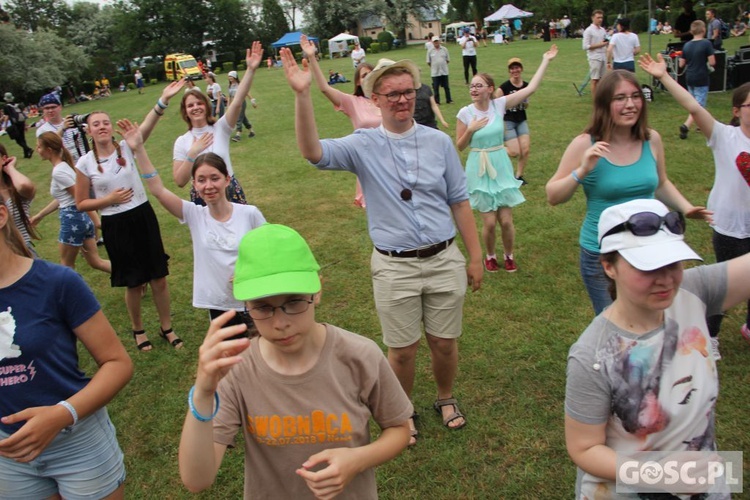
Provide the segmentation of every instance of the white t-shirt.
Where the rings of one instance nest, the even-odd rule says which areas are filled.
[[[351,56],[353,63],[353,64],[355,68],[360,64],[364,62],[365,62],[365,51],[364,49],[360,47],[360,49],[356,49],[352,51]]]
[[[458,42],[461,46],[462,43],[462,56],[476,56],[476,38],[472,35],[468,36],[464,36],[459,38]]]
[[[634,49],[641,46],[637,35],[631,32],[627,33],[617,33],[613,35],[610,41],[610,45],[613,46],[613,61],[616,63],[620,63],[634,61]]]
[[[707,208],[713,211],[713,229],[723,235],[735,238],[742,239],[750,237],[750,138],[744,135],[739,127],[729,126],[715,120],[711,137],[707,143],[713,152],[715,168],[715,180],[708,198]]]
[[[208,84],[206,92],[209,97],[211,101],[215,101],[217,99],[221,92],[221,87],[218,83],[214,83],[209,85]]]
[[[222,222],[215,220],[210,214],[208,207],[196,205],[189,201],[183,200],[183,219],[179,220],[190,228],[193,245],[194,263],[193,296],[193,306],[201,309],[235,310],[242,311],[244,307],[243,303],[234,299],[231,278],[233,277],[240,241],[247,232],[267,222],[258,208],[252,205],[232,204],[233,212],[229,220]]]
[[[492,99],[488,108],[486,111],[479,110],[474,104],[471,104],[462,108],[457,115],[457,118],[466,125],[468,126],[474,118],[478,120],[485,118],[489,118],[486,127],[493,123],[498,116],[502,119],[505,113],[505,108],[506,96],[502,96],[498,98]]]
[[[213,125],[209,125],[199,128],[193,128],[181,136],[176,139],[173,151],[173,159],[176,161],[184,161],[187,157],[193,141],[208,132],[213,133],[214,137],[212,145],[202,151],[200,154],[209,152],[213,152],[222,158],[226,164],[229,175],[234,176],[229,150],[230,138],[234,129],[227,124],[227,116],[226,114]]]
[[[605,29],[592,23],[585,29],[582,42],[583,50],[587,51],[587,56],[589,61],[606,61],[606,46],[602,46],[589,51],[589,47],[603,42],[607,33]]]
[[[124,166],[117,164],[117,151],[108,157],[100,157],[98,165],[92,150],[78,161],[76,168],[89,178],[96,198],[104,198],[117,189],[121,188],[128,189],[133,189],[133,196],[127,203],[111,205],[101,209],[101,215],[106,216],[122,213],[148,202],[146,193],[140,178],[132,152],[124,140],[119,143],[125,162]],[[103,172],[99,171],[98,166],[102,167]]]
[[[67,190],[67,188],[74,187],[76,183],[76,174],[72,167],[63,161],[53,168],[50,190],[51,195],[59,202],[60,209],[75,205],[75,198]]]

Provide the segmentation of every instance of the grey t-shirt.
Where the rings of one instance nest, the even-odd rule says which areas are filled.
[[[589,425],[606,424],[606,446],[618,452],[673,450],[715,450],[714,408],[718,392],[718,378],[705,318],[720,312],[727,291],[727,263],[720,263],[686,270],[682,284],[671,306],[665,310],[664,324],[656,330],[640,335],[635,335],[619,328],[608,320],[607,310],[598,315],[569,351],[567,373],[565,409],[567,415],[577,421]],[[630,498],[615,495],[615,484],[593,476],[579,469],[575,498],[593,498],[607,489],[613,498]]]

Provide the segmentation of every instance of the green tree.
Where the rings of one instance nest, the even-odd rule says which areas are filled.
[[[264,47],[269,47],[275,41],[289,31],[289,27],[284,12],[279,4],[278,0],[262,0],[261,8],[260,21],[258,24],[258,37]]]
[[[19,28],[30,31],[36,31],[39,29],[55,29],[66,24],[70,19],[70,9],[64,0],[8,0],[5,4],[5,9],[9,14],[13,23]]]
[[[308,3],[304,10],[304,16],[310,32],[322,38],[331,37],[348,29],[354,28],[359,18],[367,14],[374,13],[378,15],[382,12],[383,6],[382,2],[378,3],[365,1],[359,2],[352,2],[345,0],[322,0]]]
[[[0,44],[5,52],[0,61],[0,87],[25,100],[38,97],[42,92],[70,81],[77,82],[89,63],[89,59],[84,52],[69,41],[48,30],[39,30],[33,33],[16,29],[10,25],[0,25]]]
[[[206,38],[215,41],[217,53],[233,53],[232,59],[235,63],[238,59],[244,59],[245,49],[250,46],[252,41],[258,38],[254,23],[251,22],[249,10],[241,0],[213,0],[208,7],[208,18],[213,21],[206,26]]]

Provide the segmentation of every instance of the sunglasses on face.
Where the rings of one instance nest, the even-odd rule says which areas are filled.
[[[664,217],[652,212],[642,212],[634,214],[626,221],[613,227],[601,237],[599,243],[601,243],[605,237],[624,231],[629,231],[636,236],[651,236],[655,234],[664,226],[672,233],[676,235],[684,235],[686,227],[685,218],[681,212],[668,212]]]

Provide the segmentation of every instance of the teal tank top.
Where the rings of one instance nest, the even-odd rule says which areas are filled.
[[[587,202],[587,212],[580,233],[579,242],[582,247],[591,252],[599,253],[598,234],[598,223],[602,212],[608,207],[636,199],[653,199],[658,185],[657,164],[650,147],[650,141],[644,141],[639,159],[633,164],[622,166],[613,164],[604,158],[600,158],[592,172],[583,179],[582,183]]]

